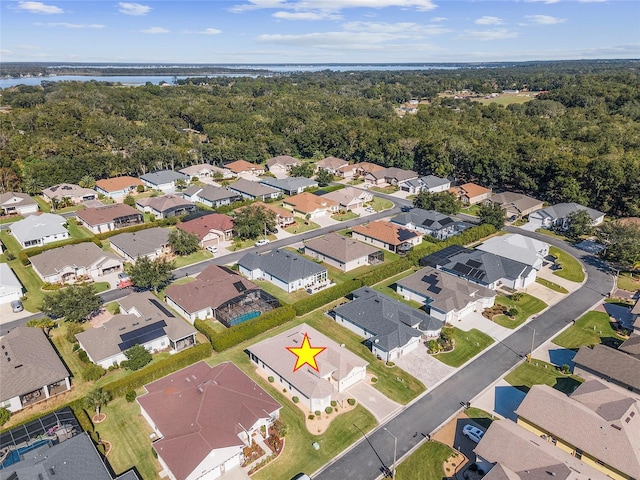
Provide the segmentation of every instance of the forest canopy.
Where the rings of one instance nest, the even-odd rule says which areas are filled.
[[[526,193],[549,202],[579,202],[614,216],[640,215],[640,79],[637,62],[612,62],[560,62],[495,68],[444,70],[366,72],[323,72],[251,77],[192,78],[175,85],[130,87],[99,82],[42,82],[41,86],[19,86],[2,90],[0,118],[0,189],[35,193],[58,182],[79,182],[84,176],[96,179],[119,175],[137,175],[163,168],[178,168],[201,162],[220,164],[242,158],[257,164],[277,155],[291,155],[305,160],[336,156],[354,162],[366,161],[454,178],[460,182],[473,181],[497,190],[508,189]],[[530,102],[505,106],[454,98],[453,92],[468,91],[484,95],[513,88],[533,93]],[[394,108],[411,99],[422,100],[416,115],[398,116]]]

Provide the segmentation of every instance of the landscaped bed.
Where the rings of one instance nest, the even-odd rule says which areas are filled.
[[[439,353],[434,357],[442,362],[452,367],[459,367],[478,354],[493,343],[493,339],[484,333],[476,329],[472,329],[468,331],[464,331],[454,327],[453,330],[453,337],[454,349],[449,352]]]
[[[547,307],[546,303],[524,292],[515,292],[508,296],[501,295],[496,298],[494,307],[488,308],[483,312],[483,316],[506,328],[514,329],[523,323],[530,317]]]

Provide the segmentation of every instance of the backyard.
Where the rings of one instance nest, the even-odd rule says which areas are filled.
[[[551,246],[549,252],[556,260],[556,265],[561,267],[560,269],[553,272],[553,274],[570,281],[573,281],[579,283],[583,282],[585,278],[585,274],[579,261],[572,256],[562,250],[558,249],[557,247]]]
[[[477,329],[472,329],[468,331],[464,331],[454,327],[453,330],[453,338],[455,346],[454,351],[436,354],[435,358],[452,367],[458,367],[462,365],[485,349],[493,343],[493,339],[489,336]]]
[[[612,346],[617,346],[625,339],[618,335],[614,327],[615,324],[610,321],[609,315],[605,312],[591,311],[579,319],[570,327],[561,333],[552,340],[553,343],[561,347],[576,350],[583,346],[599,344],[606,344]]]
[[[569,374],[564,374],[553,365],[549,363],[539,360],[533,359],[531,363],[523,363],[507,375],[505,379],[509,384],[527,393],[533,385],[541,384],[545,384],[564,393],[569,394],[573,392],[583,381],[580,377]]]

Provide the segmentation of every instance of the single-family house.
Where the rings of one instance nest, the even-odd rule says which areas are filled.
[[[152,214],[158,219],[163,219],[176,216],[180,216],[195,212],[198,208],[195,204],[181,197],[171,194],[161,196],[136,199],[136,208],[143,212]]]
[[[253,435],[263,427],[267,429],[279,416],[281,405],[230,361],[212,367],[202,361],[146,385],[146,393],[137,398],[142,414],[158,437],[152,445],[164,470],[172,480],[215,479],[241,465],[244,460],[243,449],[251,445]]]
[[[306,189],[318,187],[318,182],[304,177],[287,177],[282,179],[272,178],[266,178],[260,181],[261,184],[277,189],[287,195],[295,195],[304,192]]]
[[[333,314],[336,322],[366,339],[366,344],[378,358],[388,361],[394,361],[419,347],[423,335],[428,338],[435,338],[439,336],[444,323],[434,318],[422,311],[409,306],[368,287],[362,287],[352,292],[353,300],[343,304],[333,310]]]
[[[417,194],[423,191],[431,193],[436,193],[448,190],[450,187],[450,180],[432,175],[429,175],[420,177],[401,181],[398,185],[402,191],[405,191],[411,194]]]
[[[605,215],[604,213],[577,203],[559,203],[530,213],[529,216],[528,230],[534,231],[539,228],[555,228],[563,230],[568,227],[570,215],[580,211],[586,211],[591,219],[591,225],[596,226],[603,223]]]
[[[490,198],[492,193],[491,189],[486,188],[471,182],[449,188],[450,193],[451,191],[464,205],[473,205],[484,202]]]
[[[273,204],[269,204],[257,201],[251,204],[252,207],[257,207],[264,208],[271,211],[275,214],[276,218],[277,225],[282,228],[289,226],[295,223],[294,215],[291,211],[277,206]],[[233,211],[238,212],[247,207],[241,207]]]
[[[230,240],[233,236],[233,219],[227,215],[216,213],[212,213],[178,224],[177,228],[196,235],[200,240],[200,247],[205,248],[211,245],[219,245],[222,241]]]
[[[39,208],[37,203],[27,194],[15,192],[6,192],[1,194],[0,195],[0,215],[6,216],[13,215],[27,215],[37,213]]]
[[[386,184],[396,186],[400,185],[402,183],[418,178],[418,174],[416,172],[395,167],[389,167],[381,170],[374,170],[367,173],[364,178],[366,184],[375,185],[382,185]]]
[[[549,244],[533,238],[518,234],[508,234],[500,236],[492,237],[475,248],[496,255],[518,261],[539,271],[543,266],[546,258],[549,254]]]
[[[304,249],[304,253],[316,260],[320,261],[346,272],[362,266],[379,264],[384,261],[384,252],[378,248],[359,242],[351,238],[333,232],[323,236],[310,239],[305,242]]]
[[[373,200],[373,196],[370,192],[352,187],[347,187],[324,194],[322,197],[333,201],[337,203],[340,210],[345,210],[352,211],[355,209],[364,207],[365,204]]]
[[[304,323],[248,347],[247,351],[252,362],[268,375],[273,376],[279,387],[298,397],[301,403],[311,412],[324,410],[331,405],[331,401],[341,399],[340,394],[345,392],[352,386],[366,379],[366,361],[308,325]],[[301,346],[306,335],[311,346],[321,346],[325,349],[315,357],[318,371],[307,366],[294,370],[298,356],[286,351],[287,347]]]
[[[449,273],[494,290],[501,285],[514,289],[525,288],[536,280],[536,269],[521,262],[479,250],[471,250],[463,247],[455,246],[456,248],[447,247],[442,250],[421,259],[419,263],[423,266],[431,266]]]
[[[257,285],[227,268],[216,265],[209,265],[196,278],[193,282],[182,284],[171,284],[165,291],[165,302],[191,323],[198,319],[214,318],[227,327],[233,326],[256,317],[279,306],[278,300],[260,289]]]
[[[236,161],[225,164],[224,168],[228,169],[236,175],[243,174],[250,174],[256,176],[263,175],[265,171],[264,167],[241,159]]]
[[[337,168],[334,173],[335,175],[344,179],[354,178],[358,176],[358,164],[347,164]],[[383,168],[385,167],[380,167]]]
[[[511,221],[521,217],[529,215],[533,211],[543,208],[545,202],[520,193],[510,192],[502,192],[504,193],[495,194],[488,198],[484,203],[488,203],[500,205],[505,212],[506,218]]]
[[[125,204],[113,204],[95,208],[87,208],[76,212],[76,217],[82,225],[94,233],[101,233],[120,229],[144,223],[144,218],[142,214],[134,208]]]
[[[574,368],[573,373],[582,377],[587,378],[596,377],[621,387],[631,392],[640,393],[640,357],[632,355],[618,349],[601,344],[597,344],[592,347],[588,346],[581,347],[573,358]]]
[[[327,198],[324,196],[319,196],[308,192],[304,192],[283,200],[283,207],[290,210],[303,217],[309,216],[310,219],[327,215],[331,215],[338,211],[338,204],[332,200]]]
[[[39,215],[32,215],[22,220],[15,222],[10,225],[11,232],[22,248],[26,248],[43,245],[67,239],[71,236],[65,227],[67,220],[60,215],[48,213],[43,213]]]
[[[100,194],[109,198],[118,199],[126,197],[128,195],[136,193],[139,186],[145,187],[144,186],[143,182],[137,178],[129,176],[121,176],[107,179],[103,179],[96,181],[95,190]]]
[[[0,376],[2,383],[0,390],[0,405],[11,412],[16,412],[28,406],[52,397],[71,388],[70,375],[62,361],[41,328],[18,326],[0,338]]]
[[[151,260],[157,259],[171,252],[171,248],[169,244],[169,239],[170,229],[158,227],[142,230],[135,232],[127,232],[116,235],[109,238],[110,245],[113,250],[124,258],[125,261],[135,264],[136,260],[141,257],[145,257]]]
[[[266,280],[289,293],[302,289],[316,290],[322,288],[328,284],[328,273],[325,267],[289,251],[276,249],[261,255],[253,252],[245,254],[238,262],[239,272],[251,280]]]
[[[432,267],[425,267],[415,273],[396,282],[397,293],[407,300],[413,300],[424,304],[427,312],[435,318],[451,324],[462,319],[474,311],[481,312],[486,308],[493,307],[496,295],[495,291],[477,284],[469,282],[461,278],[436,269]]]
[[[317,162],[317,168],[320,169],[325,170],[335,175],[338,175],[338,170],[342,167],[348,166],[349,162],[343,159],[331,156]]]
[[[194,345],[197,331],[191,326],[171,313],[151,292],[137,292],[118,300],[120,308],[120,313],[98,327],[88,329],[83,332],[75,334],[80,346],[86,353],[91,361],[105,368],[118,364],[127,359],[125,352],[130,348],[137,345],[141,345],[151,352],[168,351],[174,353],[181,351]]]
[[[518,425],[510,419],[503,419],[491,423],[478,444],[473,450],[476,455],[475,462],[480,472],[485,474],[483,480],[530,480],[537,478],[551,477],[555,480],[610,480],[611,478],[592,466],[588,465],[578,457],[558,448],[548,441],[543,440],[536,434]]]
[[[95,200],[97,197],[97,192],[91,189],[82,187],[74,184],[63,183],[44,189],[42,193],[43,198],[54,207],[65,199],[76,206],[86,201]]]
[[[435,238],[443,240],[450,237],[458,234],[472,226],[464,222],[461,222],[452,217],[433,210],[426,210],[418,208],[414,208],[406,212],[401,213],[390,219],[391,223],[402,226],[407,229],[421,233],[423,235],[429,235]]]
[[[627,480],[640,478],[640,400],[637,395],[608,385],[595,378],[584,382],[569,395],[544,384],[532,386],[527,394],[515,411],[518,424],[538,436],[540,440],[548,442],[616,480]]]
[[[352,229],[352,238],[390,251],[395,253],[404,254],[408,252],[413,247],[422,243],[422,235],[416,232],[385,221],[375,221],[367,224],[354,226]]]
[[[386,167],[372,163],[368,162],[362,162],[352,165],[355,167],[354,176],[359,176],[363,177],[370,173],[386,170]],[[351,165],[343,167],[342,166],[339,170],[347,171]]]
[[[206,185],[202,187],[197,185],[192,185],[183,192],[184,198],[189,201],[201,203],[209,207],[216,208],[242,200],[242,195],[237,192],[232,191],[225,187],[217,187],[210,185]]]
[[[190,183],[191,177],[182,173],[176,172],[172,170],[163,170],[142,175],[140,179],[146,187],[153,189],[160,190],[165,193],[174,193],[178,182],[182,181],[187,185]]]
[[[245,199],[255,200],[278,199],[281,195],[281,191],[275,188],[270,187],[259,182],[256,182],[241,178],[227,187],[232,191],[240,195]]]
[[[188,166],[178,171],[190,178],[206,179],[211,178],[217,178],[223,180],[231,179],[236,175],[229,169],[205,163]]]
[[[33,270],[45,283],[72,283],[89,279],[96,280],[109,273],[121,271],[123,267],[122,260],[114,253],[103,250],[92,242],[83,242],[83,243],[68,245],[45,251],[30,258]]]
[[[23,295],[23,288],[21,283],[7,263],[0,263],[0,305],[9,303],[16,300],[20,300]]]
[[[291,156],[286,155],[282,155],[271,158],[266,161],[266,165],[269,171],[270,172],[278,177],[286,176],[290,171],[292,167],[301,165],[301,161]]]

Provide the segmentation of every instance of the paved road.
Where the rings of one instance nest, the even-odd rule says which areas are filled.
[[[324,467],[312,477],[316,480],[332,480],[346,478],[357,480],[374,479],[381,477],[383,463],[389,467],[393,460],[394,439],[392,435],[397,436],[397,457],[401,457],[461,409],[460,403],[472,399],[523,359],[530,350],[534,330],[534,349],[552,337],[569,322],[579,317],[610,292],[613,284],[613,278],[608,267],[597,259],[554,238],[530,232],[524,232],[517,228],[507,227],[509,233],[519,233],[539,239],[559,247],[582,260],[588,273],[587,281],[581,288],[531,321],[504,340],[483,353],[433,390],[424,394],[386,423],[379,428],[369,434],[345,454]]]

